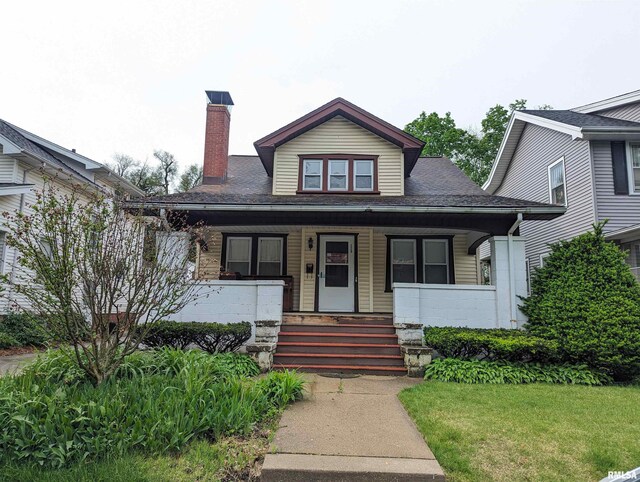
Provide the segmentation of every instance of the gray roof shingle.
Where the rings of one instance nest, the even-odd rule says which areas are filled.
[[[187,192],[139,199],[149,204],[158,203],[169,204],[178,203],[201,204],[297,205],[386,206],[466,207],[541,207],[550,205],[524,200],[490,195],[474,183],[457,167],[449,159],[442,157],[424,157],[419,159],[410,177],[405,180],[405,196],[339,195],[326,194],[322,195],[271,195],[272,179],[267,176],[258,156],[229,156],[228,181],[221,185],[201,185]]]
[[[585,114],[576,112],[569,110],[522,110],[523,113],[529,114],[570,125],[577,127],[590,127],[594,128],[603,127],[636,127],[640,129],[640,123],[631,121],[613,118],[595,114]]]

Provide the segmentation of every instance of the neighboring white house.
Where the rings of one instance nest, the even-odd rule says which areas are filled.
[[[73,184],[79,184],[112,194],[116,189],[126,196],[141,196],[143,192],[102,164],[40,137],[0,119],[0,212],[29,212],[30,206],[35,200],[36,191],[42,189],[45,175],[64,192]],[[10,280],[15,279],[18,257],[18,253],[7,245],[6,240],[9,229],[6,220],[0,217],[0,274],[8,275]],[[10,308],[10,300],[14,296],[10,282],[0,296],[0,315],[5,314]]]
[[[567,207],[562,217],[543,223],[524,221],[519,233],[527,239],[526,253],[527,263],[532,269],[543,264],[551,243],[572,238],[591,229],[592,224],[606,219],[605,236],[629,251],[628,263],[640,280],[640,90],[567,110],[522,110],[513,113],[489,178],[483,187],[488,194],[515,197]],[[490,253],[488,245],[480,247],[480,257],[487,259]]]

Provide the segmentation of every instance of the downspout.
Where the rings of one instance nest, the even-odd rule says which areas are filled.
[[[517,218],[513,225],[509,229],[507,234],[508,238],[508,253],[509,275],[509,284],[510,304],[511,320],[512,328],[517,328],[517,312],[516,314],[517,307],[515,299],[515,269],[513,261],[513,234],[519,227],[523,219],[522,213],[518,213]]]

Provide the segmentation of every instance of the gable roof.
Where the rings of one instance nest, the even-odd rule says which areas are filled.
[[[279,146],[320,125],[338,115],[343,117],[401,148],[404,154],[404,165],[405,176],[409,176],[419,157],[425,143],[383,120],[342,98],[336,98],[307,114],[264,137],[253,143],[268,176],[273,176],[273,161],[275,149]]]
[[[502,183],[525,126],[529,123],[570,135],[574,139],[589,139],[604,138],[614,140],[631,135],[640,136],[640,123],[593,114],[576,112],[572,110],[521,110],[513,113],[510,119],[497,155],[493,163],[489,177],[482,188],[490,193],[494,193]]]
[[[130,194],[135,195],[142,195],[144,192],[102,164],[56,144],[10,123],[0,119],[0,142],[3,146],[3,153],[8,154],[24,154],[43,162],[63,171],[84,182],[95,185],[94,181],[86,176],[73,165],[74,162],[95,175],[104,179],[108,179],[111,184],[116,184]]]
[[[366,211],[449,212],[485,212],[489,213],[528,212],[527,216],[541,218],[554,217],[565,212],[563,207],[499,196],[489,195],[473,182],[449,159],[442,157],[422,157],[417,160],[411,177],[405,180],[405,196],[376,196],[357,194],[325,195],[308,194],[284,195],[272,195],[272,179],[266,176],[258,156],[230,156],[227,183],[218,185],[200,185],[189,191],[162,196],[141,198],[130,203],[131,207],[142,206],[147,208],[164,207],[198,210],[225,210],[307,211],[311,210],[332,211]]]
[[[571,109],[572,111],[580,113],[591,113],[611,109],[632,103],[640,102],[640,90],[633,91],[623,94],[588,104]]]

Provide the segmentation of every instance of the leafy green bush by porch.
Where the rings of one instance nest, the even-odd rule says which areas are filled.
[[[50,338],[44,328],[44,322],[29,315],[17,313],[9,313],[0,318],[0,335],[5,334],[13,338],[16,342],[15,346],[43,346]]]
[[[2,332],[0,332],[0,349],[5,349],[14,347],[19,345],[18,341],[12,336],[6,333]]]
[[[200,438],[215,440],[222,436],[249,433],[257,424],[273,415],[288,403],[300,397],[302,389],[302,380],[292,373],[272,373],[258,380],[250,377],[258,372],[257,366],[245,356],[233,354],[213,355],[199,351],[184,351],[166,349],[155,352],[139,352],[127,357],[114,375],[98,386],[93,385],[84,371],[61,352],[50,352],[20,375],[0,378],[0,463],[24,463],[58,467],[79,461],[135,452],[157,454],[181,451],[190,441]]]
[[[493,329],[480,329],[445,327],[425,327],[424,332],[425,345],[435,349],[441,356],[465,359],[498,360],[516,362],[531,362],[550,363],[558,360],[556,342],[532,336],[521,330]]]
[[[523,300],[522,311],[530,319],[526,327],[531,334],[556,342],[563,362],[586,364],[595,369],[604,371],[620,381],[628,381],[640,375],[640,285],[635,279],[625,261],[626,253],[612,243],[605,241],[603,234],[604,223],[594,224],[594,231],[579,236],[570,241],[562,241],[553,245],[550,255],[545,260],[544,266],[534,272],[532,278],[532,296]]]
[[[452,382],[478,384],[512,384],[535,383],[550,383],[588,385],[603,385],[610,381],[608,377],[593,371],[584,366],[568,365],[544,365],[536,363],[523,363],[495,362],[475,360],[462,360],[454,358],[436,359],[426,368],[425,379]]]
[[[251,337],[251,324],[247,322],[224,324],[220,323],[188,322],[179,322],[163,320],[152,325],[143,339],[144,344],[151,347],[170,347],[178,349],[184,349],[191,345],[196,345],[201,349],[210,353],[234,352]]]

